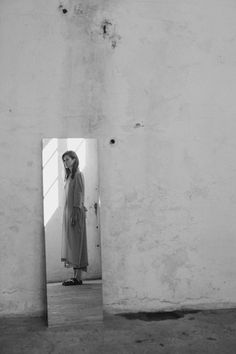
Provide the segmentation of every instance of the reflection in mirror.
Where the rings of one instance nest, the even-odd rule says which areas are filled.
[[[53,326],[102,320],[102,275],[101,271],[100,212],[97,141],[96,139],[67,138],[67,139],[48,138],[43,140],[42,146],[43,176],[43,192],[44,222],[46,253],[47,296],[48,314],[48,325]]]

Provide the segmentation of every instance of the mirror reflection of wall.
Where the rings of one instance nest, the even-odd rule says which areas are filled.
[[[43,140],[42,160],[43,164],[43,197],[46,258],[47,291],[48,313],[48,325],[72,324],[76,322],[98,321],[102,320],[102,292],[101,249],[100,220],[99,221],[100,210],[97,143],[97,139],[68,138],[64,139],[48,138]],[[76,224],[72,226],[71,215],[65,217],[65,201],[76,189],[76,195],[72,197],[77,200],[77,204],[84,200],[85,212],[78,214],[81,209],[73,208],[76,212],[75,216]],[[74,178],[72,169],[62,156],[66,151],[73,151],[79,158],[79,167]],[[88,267],[83,267],[80,262],[84,261],[86,251],[85,241],[87,244]],[[72,250],[72,259],[65,260],[65,248]],[[69,177],[65,181],[65,166],[69,171]],[[82,269],[74,269],[82,267]]]

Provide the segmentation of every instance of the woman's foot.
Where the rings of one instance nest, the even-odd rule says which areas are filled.
[[[82,285],[82,283],[83,285],[82,280],[79,280],[75,278],[70,278],[72,279],[67,280],[62,283],[63,286],[69,286],[78,285]]]

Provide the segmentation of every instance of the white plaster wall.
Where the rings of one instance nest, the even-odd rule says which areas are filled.
[[[89,36],[90,18],[97,10],[97,5],[88,9],[88,15],[82,22],[74,23],[72,18],[66,18],[59,7],[59,1],[46,1],[26,0],[20,1],[1,1],[0,42],[0,119],[1,123],[0,136],[1,155],[4,161],[1,165],[1,200],[0,204],[1,230],[0,266],[1,270],[0,285],[0,315],[13,315],[18,314],[41,315],[46,311],[45,290],[45,259],[43,225],[42,185],[41,164],[41,138],[46,137],[91,137],[94,133],[90,125],[100,109],[100,102],[93,99],[96,94],[91,90],[100,76],[99,65],[93,68],[94,56],[94,49]]]
[[[236,151],[235,134],[236,123],[235,116],[236,63],[235,30],[236,3],[229,1],[159,1],[155,2],[127,1],[114,8],[114,21],[122,38],[107,70],[106,83],[108,104],[105,108],[107,116],[113,119],[114,128],[119,132],[117,145],[110,149],[104,144],[104,166],[106,186],[102,210],[107,228],[103,231],[104,301],[105,310],[110,311],[171,309],[185,307],[213,308],[235,306],[236,300],[235,254],[236,246],[235,200],[236,182],[235,155]]]
[[[41,137],[98,137],[101,196],[101,218],[104,308],[109,311],[174,309],[184,306],[199,307],[227,307],[236,305],[235,211],[236,207],[235,130],[235,103],[234,94],[236,87],[235,55],[236,7],[234,1],[207,0],[193,1],[184,0],[136,1],[131,0],[109,1],[76,1],[57,2],[24,0],[20,3],[16,0],[2,2],[0,37],[0,62],[1,84],[0,93],[1,145],[2,161],[0,181],[2,186],[0,210],[1,214],[0,288],[1,300],[0,314],[42,314],[45,310],[45,273],[42,210]],[[117,143],[110,145],[109,140],[114,137]]]

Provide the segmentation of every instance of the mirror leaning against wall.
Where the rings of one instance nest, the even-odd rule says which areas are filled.
[[[46,256],[47,298],[48,325],[53,326],[102,320],[102,278],[101,255],[100,214],[99,184],[98,177],[98,148],[96,139],[70,138],[63,139],[53,138],[45,138],[42,142],[43,203]]]

